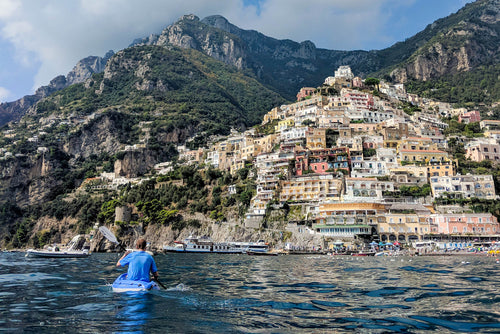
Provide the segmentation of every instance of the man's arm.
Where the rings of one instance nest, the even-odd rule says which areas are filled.
[[[122,266],[121,265],[120,261],[124,259],[127,255],[131,253],[130,249],[129,251],[128,249],[121,258],[117,261],[116,266],[118,267]]]

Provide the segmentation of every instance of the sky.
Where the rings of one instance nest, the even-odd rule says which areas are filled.
[[[310,39],[317,47],[334,50],[366,50],[383,49],[414,35],[437,19],[451,15],[471,0],[252,0],[34,0],[0,0],[0,102],[12,101],[28,94],[33,94],[38,87],[46,85],[57,75],[66,75],[80,59],[90,56],[103,56],[109,50],[117,51],[126,48],[134,39],[148,36],[153,33],[160,33],[162,29],[178,20],[182,15],[195,14],[201,19],[210,15],[221,15],[240,28],[258,31],[270,37],[281,39],[289,39],[300,42]]]

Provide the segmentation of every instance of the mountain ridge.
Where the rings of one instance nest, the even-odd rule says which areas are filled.
[[[330,50],[318,48],[311,41],[297,42],[290,40],[280,40],[266,36],[258,31],[241,29],[220,15],[209,16],[201,20],[195,15],[185,15],[158,34],[135,40],[130,46],[145,44],[166,46],[173,45],[183,48],[192,48],[202,52],[211,57],[242,70],[250,70],[266,87],[271,88],[289,100],[293,100],[297,91],[302,87],[316,84],[331,74],[336,67],[343,65],[350,65],[354,72],[362,76],[373,75],[397,82],[405,82],[415,80],[425,81],[473,70],[482,65],[499,62],[500,28],[500,0],[479,0],[465,6],[457,12],[437,20],[415,35],[382,50],[365,51],[361,50],[348,51]],[[0,126],[12,120],[19,120],[28,108],[52,93],[71,84],[85,81],[94,73],[100,73],[112,52],[103,57],[87,57],[78,62],[68,75],[55,77],[47,86],[40,87],[34,95],[28,95],[16,101],[0,104]]]

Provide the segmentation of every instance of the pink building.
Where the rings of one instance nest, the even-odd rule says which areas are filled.
[[[302,87],[297,95],[297,101],[300,101],[307,97],[312,95],[314,93],[315,89],[316,88],[308,87]]]
[[[339,169],[349,171],[349,150],[345,147],[341,147],[339,148],[318,149],[298,150],[295,151],[296,157],[295,167],[297,176],[301,176],[309,173],[326,174],[331,173]]]
[[[361,87],[365,86],[363,84],[363,80],[359,77],[354,77],[352,81],[352,82],[353,87]]]
[[[500,145],[495,141],[488,141],[490,142],[482,141],[469,142],[465,147],[466,151],[466,158],[470,158],[473,161],[480,162],[486,160],[488,160],[500,162]]]
[[[354,106],[360,108],[372,110],[374,107],[374,99],[372,95],[370,94],[352,90],[348,90],[344,91],[343,89],[342,93],[342,97],[346,99],[350,102],[351,106]]]
[[[467,214],[461,213],[463,214],[436,214],[430,215],[429,220],[431,227],[431,233],[449,235],[460,235],[464,236],[485,235],[496,235],[500,233],[500,225],[498,222],[496,217],[489,213],[481,213]]]
[[[467,124],[475,122],[480,122],[481,120],[480,114],[479,111],[470,111],[472,112],[467,112],[460,115],[459,114],[458,121],[461,123],[465,123]]]

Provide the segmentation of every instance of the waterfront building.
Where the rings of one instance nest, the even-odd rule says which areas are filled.
[[[319,233],[329,237],[336,237],[346,239],[363,239],[371,236],[378,223],[385,221],[385,205],[377,203],[323,203],[319,205],[318,212],[314,220],[313,229]]]
[[[393,242],[397,241],[401,243],[409,243],[415,241],[423,240],[425,236],[431,234],[431,228],[429,218],[431,214],[431,210],[423,205],[419,204],[397,203],[387,207],[387,212],[385,215],[385,220],[378,224],[378,233],[381,241],[386,242]]]
[[[496,235],[500,234],[500,225],[496,217],[489,213],[455,213],[453,214],[432,214],[429,218],[431,223],[435,228],[431,231],[435,234],[447,235],[453,237],[468,237],[472,239],[475,236]]]

